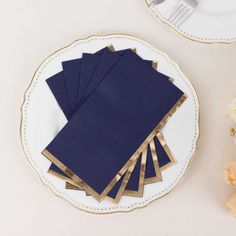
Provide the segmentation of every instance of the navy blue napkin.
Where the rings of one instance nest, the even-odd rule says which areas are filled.
[[[160,171],[174,164],[176,162],[175,161],[171,152],[163,137],[161,133],[159,132],[154,138],[152,142],[149,145],[147,155],[146,169],[145,176],[145,184],[152,183],[154,183],[161,180]]]
[[[159,164],[159,165],[162,171],[163,170],[171,166],[176,163],[176,160],[175,160],[173,155],[163,136],[161,132],[159,132],[154,139],[155,147]]]
[[[76,80],[79,80],[79,88],[78,92],[80,99],[78,99],[78,104],[83,97],[85,91],[91,81],[90,77],[92,76],[102,54],[105,52],[105,56],[109,55],[112,62],[108,63],[108,67],[103,65],[107,63],[103,62],[99,64],[100,69],[98,74],[96,78],[97,84],[92,83],[92,87],[94,90],[103,78],[103,75],[107,73],[119,58],[117,57],[112,57],[112,53],[107,47],[94,54],[83,54],[82,60],[75,60],[67,61],[63,63],[64,73],[64,77],[66,77],[69,85],[72,89],[78,86]],[[141,157],[136,165],[134,170],[127,185],[126,190],[126,195],[138,196],[142,193],[143,185],[142,177],[140,178],[144,171],[140,169],[141,167]],[[138,55],[134,53],[130,50],[123,50],[115,53],[121,56],[126,52],[126,56],[136,59],[141,59]],[[65,178],[65,174],[55,165],[52,164],[49,171],[61,175]],[[108,194],[112,199],[118,191],[115,190],[119,185],[120,181],[119,181],[113,191]],[[153,165],[152,155],[147,155],[150,160],[148,163]],[[153,61],[144,61],[150,65],[151,65]],[[75,105],[77,106],[70,114],[72,115],[79,105]],[[149,175],[153,175],[152,169],[150,169]],[[60,97],[56,100],[63,100],[64,97],[60,98]],[[54,96],[60,96],[60,94],[54,94]],[[61,91],[66,89],[60,87]],[[50,87],[53,93],[53,88]],[[147,168],[148,173],[150,168]],[[143,167],[145,164],[143,162]],[[56,84],[56,81],[53,82]],[[73,100],[76,102],[76,99]]]
[[[138,159],[134,169],[132,173],[128,183],[127,184],[124,192],[123,195],[130,196],[139,197],[143,196],[144,182],[145,173],[146,165],[147,151],[147,147],[142,153],[141,157]]]
[[[90,81],[90,78],[94,72],[96,67],[99,62],[100,57],[105,50],[109,54],[113,53],[107,48],[101,50],[95,54],[83,54],[83,60],[77,60],[67,61],[63,63],[65,69],[64,73],[64,77],[72,77],[66,80],[71,82],[68,84],[73,88],[77,86],[71,86],[72,85],[77,83],[76,80],[79,80],[79,90],[78,94],[82,97]],[[138,161],[127,185],[126,188],[125,195],[138,196],[142,195],[143,185],[143,180],[141,177],[145,172],[143,169],[146,166],[146,183],[159,181],[160,179],[156,173],[154,166],[155,161],[153,156],[149,151],[148,158],[147,167],[145,162],[143,163],[141,168],[141,157]],[[54,93],[55,88],[53,86],[55,84],[58,86],[56,83],[57,75],[47,80],[50,81],[54,80],[51,86],[48,82],[50,88],[54,94],[57,100],[62,101],[61,104],[62,110],[65,111],[63,102],[66,100],[66,96],[63,96],[63,93]],[[123,50],[116,53],[123,56],[126,51],[126,56],[136,59],[141,59],[138,55],[134,53],[130,50]],[[114,188],[108,195],[110,197],[115,199],[116,194],[118,194],[118,186],[120,186],[123,181],[118,181]],[[56,166],[52,164],[49,171],[63,176],[63,178],[66,178],[64,173]],[[102,62],[103,67],[102,73],[104,73],[104,70],[110,70],[114,63],[108,63],[108,68],[104,66],[104,62]],[[162,160],[163,163],[162,156],[166,159],[166,153],[162,154],[163,155],[158,155],[158,159]],[[98,76],[98,84],[103,78],[103,76]],[[63,87],[61,86],[58,91],[64,91]],[[150,65],[153,63],[150,61],[144,61]],[[75,111],[70,111],[70,117],[74,112]],[[160,174],[159,168],[157,173]],[[118,60],[118,56],[114,58]],[[78,99],[78,103],[79,103],[81,99]],[[96,84],[93,89],[96,89]],[[159,141],[156,139],[155,143]]]
[[[101,83],[93,93],[74,115],[68,123],[43,152],[46,157],[53,162],[70,177],[98,200],[101,200],[112,188],[130,166],[139,156],[144,149],[148,142],[150,142],[168,118],[185,99],[184,93],[168,81],[167,77],[158,73],[140,60],[131,60],[130,58],[123,56]]]

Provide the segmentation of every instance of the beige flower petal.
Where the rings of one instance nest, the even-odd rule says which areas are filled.
[[[230,198],[226,201],[226,205],[227,207],[234,216],[236,217],[236,193],[235,193],[231,195]]]
[[[232,185],[236,186],[236,161],[232,161],[230,162],[225,166],[224,175],[225,180],[228,185]]]

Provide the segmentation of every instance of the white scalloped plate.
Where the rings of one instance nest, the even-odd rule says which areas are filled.
[[[194,154],[199,133],[198,121],[199,117],[199,105],[196,93],[190,82],[184,75],[177,64],[170,59],[166,54],[156,49],[149,44],[137,38],[126,35],[109,35],[105,36],[93,36],[83,40],[79,40],[49,56],[38,68],[28,89],[25,94],[25,98],[22,109],[21,137],[24,151],[28,160],[43,182],[57,195],[65,199],[78,208],[85,211],[95,213],[101,213],[124,212],[145,206],[151,202],[162,197],[172,190],[180,181],[183,177],[189,165],[190,160]],[[91,197],[85,196],[83,191],[65,190],[65,182],[47,173],[50,163],[45,157],[41,155],[41,152],[53,138],[56,134],[66,123],[66,119],[58,106],[46,84],[45,79],[58,72],[62,69],[61,65],[61,61],[76,58],[81,56],[83,52],[94,52],[112,43],[116,50],[127,48],[136,48],[138,54],[146,59],[159,61],[158,71],[166,74],[175,79],[174,83],[188,95],[188,99],[186,101],[170,120],[163,130],[163,134],[177,161],[176,165],[168,169],[163,172],[163,181],[160,183],[146,185],[143,198],[127,197],[123,197],[118,205],[112,203],[106,200],[100,203],[95,200]]]
[[[149,9],[166,24],[179,33],[189,39],[203,43],[232,43],[236,41],[236,27],[234,27],[236,24],[236,0],[199,0],[199,3],[196,9],[193,13],[183,24],[178,27],[173,24],[171,24],[168,20],[178,0],[165,0],[164,2],[158,5],[154,6],[149,6]],[[147,6],[153,0],[145,0]]]

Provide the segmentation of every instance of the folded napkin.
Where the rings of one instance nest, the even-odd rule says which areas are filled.
[[[100,69],[99,69],[96,77],[93,74],[99,61],[100,56],[106,51],[106,54],[112,56],[111,51],[107,48],[101,50],[95,54],[83,54],[82,60],[74,60],[63,62],[64,74],[65,79],[67,82],[68,86],[73,88],[76,83],[79,84],[78,92],[81,99],[77,99],[79,104],[89,84],[90,83],[94,84],[90,77],[95,77],[98,84],[103,78],[102,74],[106,74],[106,71],[108,71],[114,63],[109,63],[108,66],[103,66],[106,60],[99,64]],[[146,154],[142,156],[142,167],[141,164],[141,157],[135,166],[132,174],[130,169],[125,178],[121,178],[113,188],[108,194],[109,197],[118,201],[122,194],[122,192],[126,189],[123,195],[138,196],[142,196],[146,161]],[[159,181],[161,180],[160,172],[158,167],[158,163],[156,159],[156,155],[148,155],[148,158],[150,158],[149,164],[147,170],[152,177],[145,180],[145,183],[149,183]],[[55,174],[60,177],[69,181],[70,185],[66,184],[68,188],[72,189],[72,185],[74,185],[74,189],[82,189],[70,179],[55,165],[51,165],[49,172]],[[49,86],[60,106],[60,101],[64,102],[65,96],[59,97],[54,91],[55,81],[59,78],[53,77],[47,80]],[[123,50],[116,52],[118,55],[122,55],[127,52],[126,56],[133,57],[131,58],[142,60],[140,57],[135,54],[130,50]],[[154,67],[157,65],[151,61],[145,61],[146,63]],[[115,56],[113,59],[117,61]],[[79,79],[79,83],[75,81]],[[96,89],[96,85],[92,88]],[[75,112],[71,111],[71,115]],[[126,180],[130,177],[129,181]],[[63,111],[63,106],[61,106],[61,107]],[[128,185],[125,187],[126,183]],[[69,104],[69,101],[66,103]],[[154,172],[151,170],[154,169]]]
[[[135,163],[147,146],[152,140],[169,117],[186,98],[183,93],[169,81],[167,77],[159,73],[142,60],[134,60],[131,51],[129,50],[120,55],[115,53],[107,52],[102,53],[101,58],[95,67],[92,79],[93,83],[88,84],[85,94],[77,103],[80,105],[79,110],[71,107],[72,111],[76,110],[67,124],[42,153],[55,164],[81,187],[98,200],[102,200],[112,189],[121,178],[131,179],[132,175],[128,176],[123,174],[129,169],[131,173],[135,173]],[[149,144],[152,154],[155,147],[155,143],[154,141]],[[106,72],[103,68],[109,68]]]

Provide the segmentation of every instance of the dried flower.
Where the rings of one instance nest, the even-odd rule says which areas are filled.
[[[225,180],[228,185],[232,185],[236,186],[236,161],[232,161],[228,163],[225,168],[224,172]]]
[[[236,136],[236,129],[232,127],[231,127],[229,131],[230,136]]]

